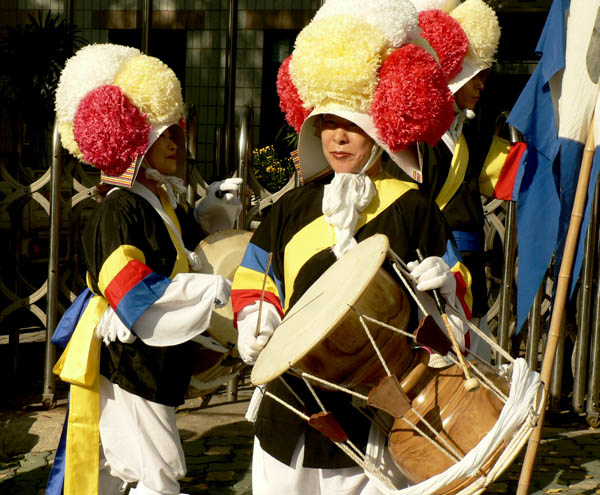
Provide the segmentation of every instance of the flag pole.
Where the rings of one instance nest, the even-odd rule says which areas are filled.
[[[567,300],[576,250],[586,203],[587,192],[590,178],[595,146],[594,133],[594,116],[592,116],[584,149],[577,185],[574,202],[559,274],[548,337],[541,372],[541,378],[545,388],[544,403],[536,426],[529,439],[522,469],[518,484],[517,495],[527,495],[538,447],[540,441],[556,350],[561,336],[563,315]]]

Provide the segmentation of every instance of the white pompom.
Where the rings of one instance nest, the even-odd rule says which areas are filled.
[[[73,122],[78,107],[81,101],[90,91],[103,85],[112,84],[115,77],[123,61],[128,58],[139,55],[140,51],[134,48],[110,44],[92,44],[84,47],[68,60],[63,70],[56,90],[55,109],[59,122]]]
[[[419,33],[418,22],[418,16],[415,8],[409,0],[370,0],[366,2],[362,0],[327,0],[318,11],[313,20],[317,20],[338,15],[346,15],[356,17],[381,30],[388,39],[392,47],[398,47],[404,44],[411,38]]]

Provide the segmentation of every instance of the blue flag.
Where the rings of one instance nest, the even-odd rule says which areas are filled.
[[[518,99],[508,119],[509,123],[522,133],[527,144],[527,153],[521,163],[521,182],[518,196],[517,219],[519,262],[517,305],[517,330],[524,323],[552,256],[556,252],[556,267],[559,268],[570,219],[585,141],[598,99],[600,64],[600,33],[593,31],[596,25],[600,26],[600,0],[554,0],[536,49],[541,58],[535,70]],[[589,219],[590,204],[600,163],[600,153],[596,153],[588,194],[588,201],[582,226],[571,282],[571,292],[581,268],[583,245]],[[593,131],[597,137],[600,120],[600,113]]]

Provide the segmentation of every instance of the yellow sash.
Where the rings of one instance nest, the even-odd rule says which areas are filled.
[[[442,211],[452,198],[459,188],[464,179],[466,172],[469,159],[469,152],[466,140],[461,133],[455,148],[448,176],[436,199],[436,202]]]
[[[54,371],[62,380],[71,384],[70,391],[66,452],[64,495],[98,495],[100,437],[99,432],[100,404],[99,375],[101,340],[94,334],[97,324],[108,305],[106,299],[95,295],[91,300],[78,323],[67,347],[54,367]]]

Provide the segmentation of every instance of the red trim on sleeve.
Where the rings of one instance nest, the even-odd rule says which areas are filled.
[[[527,148],[526,143],[522,142],[515,143],[511,143],[510,149],[499,177],[498,181],[494,190],[494,196],[496,199],[509,200],[513,200],[513,192],[515,180],[521,159]]]
[[[112,280],[105,290],[105,296],[113,308],[113,309],[117,307],[123,297],[135,286],[146,277],[152,273],[152,270],[146,265],[138,260],[135,259],[128,262]]]
[[[236,329],[237,327],[237,314],[245,307],[254,303],[255,302],[260,300],[261,294],[261,290],[237,289],[231,291],[231,298],[234,315],[234,320],[233,324]],[[264,301],[272,304],[277,310],[281,318],[284,319],[284,312],[279,299],[276,295],[271,292],[265,291],[264,296]]]

